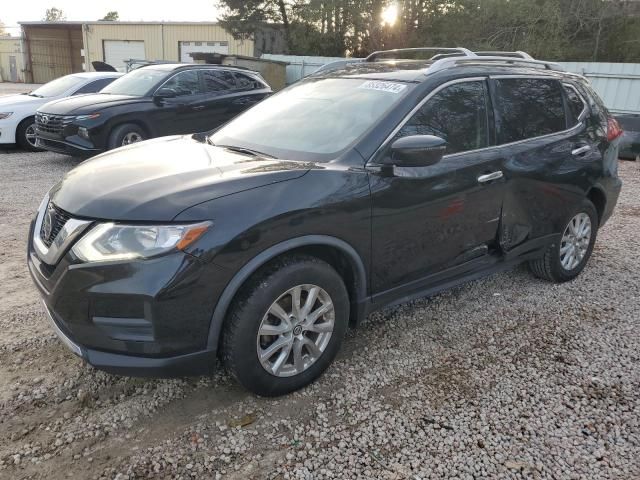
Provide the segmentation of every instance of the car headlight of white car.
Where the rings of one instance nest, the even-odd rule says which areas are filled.
[[[9,117],[14,113],[12,112],[0,112],[0,120],[3,119],[5,119]]]

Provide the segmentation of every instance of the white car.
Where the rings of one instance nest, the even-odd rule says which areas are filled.
[[[86,72],[67,75],[59,78],[45,84],[30,93],[4,96],[0,96],[0,144],[17,144],[27,150],[34,151],[39,150],[35,145],[36,140],[35,123],[35,114],[37,109],[48,102],[76,95],[94,93],[99,91],[117,78],[124,74],[117,72]]]

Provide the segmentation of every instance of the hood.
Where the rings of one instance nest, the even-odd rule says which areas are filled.
[[[116,106],[153,101],[149,98],[145,97],[122,95],[114,95],[103,93],[96,93],[69,97],[47,103],[41,110],[42,113],[63,115],[92,113],[100,109]]]
[[[126,221],[170,221],[185,209],[200,203],[253,188],[297,178],[305,174],[311,168],[308,163],[253,157],[239,154],[195,140],[188,136],[174,136],[147,141],[114,150],[89,160],[67,173],[63,178],[50,192],[50,197],[54,204],[76,217]]]
[[[19,107],[25,106],[32,105],[36,106],[40,104],[46,103],[49,99],[25,95],[9,95],[5,96],[0,96],[0,111],[3,111],[4,107],[16,106]]]

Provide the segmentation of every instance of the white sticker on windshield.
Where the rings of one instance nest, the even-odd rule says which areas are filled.
[[[399,93],[405,89],[407,85],[400,83],[386,81],[382,81],[370,80],[372,81],[367,81],[362,84],[357,88],[376,90],[389,92],[394,93]]]

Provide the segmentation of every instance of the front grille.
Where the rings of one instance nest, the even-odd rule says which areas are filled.
[[[65,127],[72,123],[74,116],[70,116],[56,115],[37,112],[35,118],[37,131],[50,134],[61,135]]]
[[[45,211],[40,232],[40,236],[44,244],[49,248],[60,231],[71,217],[68,213],[60,209],[50,202]]]

